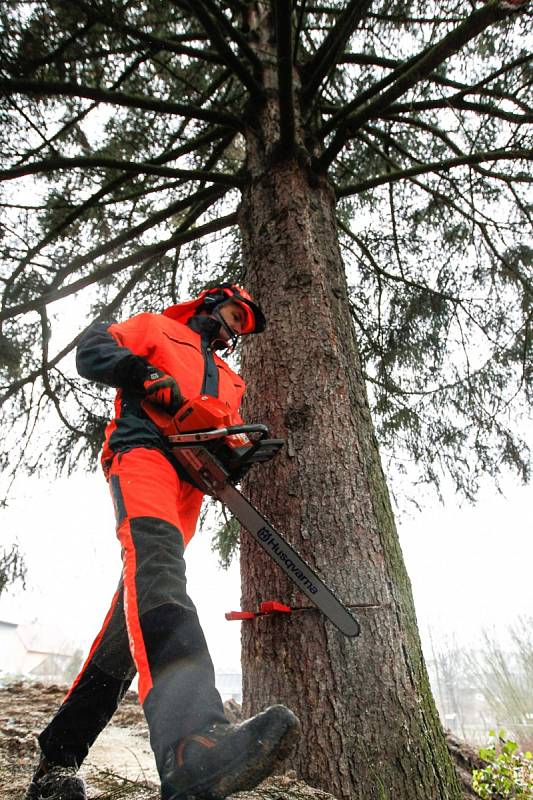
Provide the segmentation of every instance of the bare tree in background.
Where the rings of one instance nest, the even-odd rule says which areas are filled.
[[[492,713],[492,727],[505,729],[507,733],[512,735],[524,750],[530,750],[533,745],[533,617],[522,617],[508,629],[508,641],[503,641],[494,634],[484,630],[480,649],[470,655],[469,666],[479,691],[483,694],[486,703]]]
[[[8,549],[3,548],[0,552],[0,596],[10,586],[20,580],[25,587],[26,572],[26,568],[23,557],[17,544]]]
[[[470,741],[467,729],[468,722],[472,722],[470,711],[469,695],[475,691],[471,677],[468,655],[464,647],[460,645],[454,637],[449,638],[437,646],[430,636],[430,648],[431,658],[427,657],[430,682],[440,716],[445,727],[466,741]]]
[[[3,32],[0,54],[3,206],[1,335],[2,401],[6,431],[1,458],[7,469],[69,468],[99,448],[110,395],[76,379],[71,357],[83,328],[92,320],[163,307],[176,299],[185,281],[228,278],[242,281],[266,309],[268,331],[244,348],[242,366],[249,385],[247,416],[266,421],[288,442],[284,455],[249,480],[246,491],[348,603],[375,603],[362,617],[362,635],[356,642],[341,637],[313,612],[243,628],[244,694],[247,713],[271,701],[287,702],[301,716],[305,733],[293,767],[308,781],[342,798],[425,800],[461,797],[432,698],[421,651],[408,577],[405,571],[376,440],[380,443],[391,479],[409,467],[415,501],[421,483],[437,486],[444,477],[471,499],[481,475],[509,467],[528,478],[528,452],[513,422],[531,400],[530,174],[531,58],[523,43],[532,19],[527,2],[494,0],[469,9],[454,0],[427,2],[332,0],[328,3],[234,0],[172,0],[168,3],[90,0],[12,1],[0,4]],[[242,539],[243,603],[275,597],[299,606],[291,586]],[[62,423],[50,429],[48,408]]]

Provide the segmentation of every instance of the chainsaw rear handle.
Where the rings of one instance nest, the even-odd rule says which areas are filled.
[[[257,424],[246,424],[215,429],[204,431],[197,431],[180,434],[174,434],[167,437],[169,442],[175,446],[191,447],[191,446],[237,434],[259,434],[258,442],[265,439],[271,434],[266,424]]]

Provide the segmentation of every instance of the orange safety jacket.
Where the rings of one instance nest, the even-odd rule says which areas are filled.
[[[82,376],[117,388],[114,417],[107,426],[102,454],[102,463],[106,474],[115,454],[139,447],[159,449],[168,457],[182,477],[186,479],[172,455],[169,446],[161,432],[172,419],[166,411],[142,398],[142,392],[128,385],[127,372],[124,368],[134,356],[174,377],[185,400],[205,393],[226,402],[232,415],[232,424],[239,424],[243,421],[238,412],[246,384],[211,348],[209,338],[180,321],[176,317],[184,318],[182,304],[167,309],[163,314],[142,313],[120,323],[96,323],[90,327],[80,342],[76,356],[78,371]]]

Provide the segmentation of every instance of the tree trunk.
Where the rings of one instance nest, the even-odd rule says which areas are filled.
[[[272,143],[277,135],[276,102],[259,112],[247,135],[248,166],[254,180],[243,196],[240,217],[247,287],[264,307],[268,324],[264,335],[249,338],[243,353],[243,372],[248,384],[246,416],[250,421],[267,421],[275,435],[287,440],[283,454],[250,476],[244,490],[346,604],[375,603],[379,607],[356,612],[363,630],[357,640],[344,637],[316,611],[265,617],[242,625],[244,710],[247,715],[275,702],[285,703],[299,715],[304,732],[291,766],[303,780],[340,798],[368,800],[459,800],[461,795],[430,690],[420,645],[409,579],[406,574],[372,424],[348,302],[346,281],[335,224],[335,199],[326,179],[311,179],[304,163],[294,157],[272,158]],[[310,604],[245,534],[241,542],[243,608],[256,608],[261,600],[276,599],[294,606]]]

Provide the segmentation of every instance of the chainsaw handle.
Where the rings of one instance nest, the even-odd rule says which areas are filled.
[[[243,424],[241,425],[231,426],[211,430],[191,432],[180,434],[176,434],[168,436],[169,442],[174,445],[191,446],[191,445],[226,437],[236,434],[259,434],[259,441],[267,438],[270,434],[268,427],[263,424]]]
[[[264,424],[256,423],[258,424],[246,424],[235,426],[230,426],[226,428],[227,434],[228,435],[238,434],[243,433],[247,434],[252,433],[256,433],[260,434],[259,439],[261,440],[267,438],[270,434],[269,428]]]

